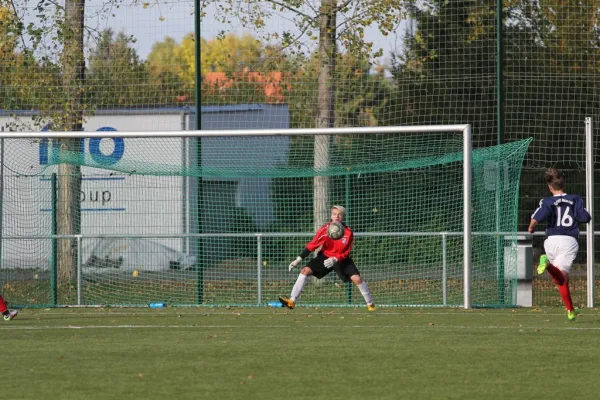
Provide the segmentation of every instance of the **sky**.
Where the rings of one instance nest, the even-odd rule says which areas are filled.
[[[132,46],[136,49],[138,54],[142,59],[146,59],[151,50],[154,43],[164,41],[167,36],[180,43],[185,35],[194,32],[194,0],[171,0],[156,2],[150,0],[146,9],[140,1],[137,6],[131,4],[137,0],[131,0],[125,5],[119,7],[113,6],[109,7],[103,5],[107,0],[87,0],[86,5],[87,9],[88,25],[99,30],[111,28],[116,32],[124,32],[128,35],[133,35],[137,40]],[[233,22],[229,27],[216,23],[214,16],[214,7],[209,6],[204,10],[208,13],[201,23],[201,36],[207,40],[215,37],[222,30],[231,30],[238,34],[254,32],[242,28],[239,23]],[[376,28],[371,28],[366,31],[366,39],[373,41],[376,45],[384,50],[384,57],[378,62],[386,64],[391,50],[400,48],[402,31],[387,37],[380,34]],[[277,31],[282,29],[282,22],[276,21],[267,21],[267,29]]]

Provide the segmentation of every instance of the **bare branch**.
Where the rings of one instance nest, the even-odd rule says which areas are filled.
[[[283,46],[282,49],[286,49],[290,47],[291,47],[291,45],[295,43],[303,36],[308,29],[309,27],[308,25],[292,40],[288,46]]]
[[[335,11],[339,11],[343,9],[354,1],[355,0],[346,0],[345,2],[339,5],[335,8]]]
[[[366,10],[361,13],[355,14],[344,19],[336,26],[336,29],[338,29],[351,24],[351,23],[355,21],[359,21],[367,15],[369,14]]]
[[[38,7],[39,7],[45,3],[50,3],[59,9],[64,11],[64,7],[60,5],[60,4],[55,1],[51,0],[43,0],[38,3]]]
[[[292,7],[284,3],[278,2],[280,1],[270,0],[266,0],[269,2],[276,5],[288,10],[296,14],[309,19],[314,19],[312,18],[314,17],[304,13],[299,10]]]
[[[22,24],[22,21],[17,13],[16,7],[13,0],[9,0],[10,4],[12,7],[15,17],[16,18],[18,22]],[[22,44],[26,49],[25,41],[23,35],[19,35],[19,36],[22,42]]]

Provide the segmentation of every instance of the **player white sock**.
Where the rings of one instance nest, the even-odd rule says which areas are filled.
[[[364,281],[359,285],[357,285],[367,304],[367,305],[372,304],[373,304],[373,301],[371,296],[370,291],[365,281]]]
[[[308,277],[306,275],[300,274],[299,275],[297,279],[297,280],[292,289],[291,296],[290,295],[291,300],[295,302],[302,292],[305,284]]]

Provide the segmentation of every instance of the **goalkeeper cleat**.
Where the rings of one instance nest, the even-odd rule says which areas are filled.
[[[368,311],[375,311],[376,309],[376,307],[374,303],[370,304],[368,304],[367,307]]]
[[[548,263],[548,258],[546,255],[542,255],[540,258],[539,267],[538,265],[537,270],[538,274],[544,274],[542,273],[546,270]]]
[[[280,297],[279,299],[282,305],[290,309],[294,309],[295,307],[295,302],[292,300],[288,298],[284,297]]]
[[[4,316],[4,320],[6,321],[9,321],[13,319],[17,316],[18,312],[17,310],[12,310],[14,311],[9,311],[7,315],[6,313]]]
[[[573,321],[575,320],[577,315],[579,314],[579,310],[577,309],[575,309],[570,311],[568,310],[567,309],[567,313],[569,321]]]

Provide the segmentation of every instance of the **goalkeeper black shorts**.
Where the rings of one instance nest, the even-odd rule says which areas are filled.
[[[326,268],[324,265],[324,261],[328,258],[323,253],[319,252],[315,258],[309,262],[307,266],[313,271],[313,275],[318,279],[321,279],[329,274],[330,272],[335,271],[339,278],[344,282],[349,282],[351,276],[360,274],[356,266],[351,258],[348,258],[338,263],[332,268]]]

